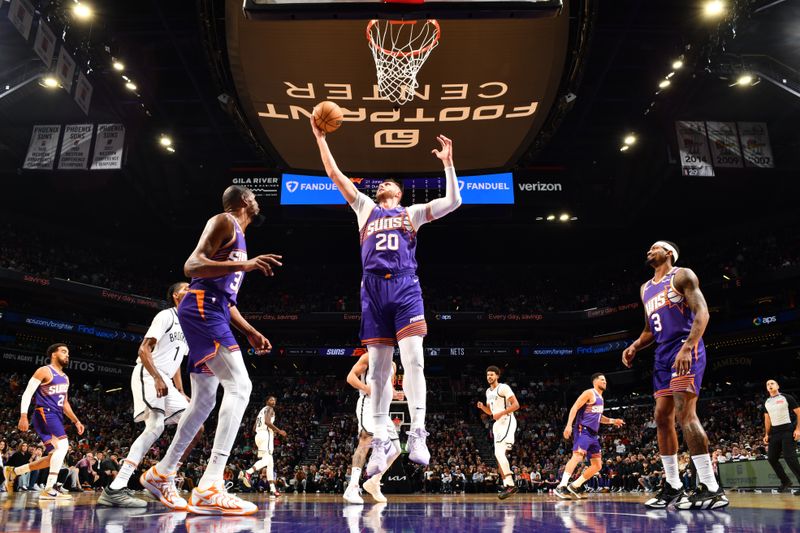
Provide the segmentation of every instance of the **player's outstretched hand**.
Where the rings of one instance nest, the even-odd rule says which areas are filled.
[[[247,337],[249,342],[254,349],[257,355],[262,355],[266,354],[270,352],[272,348],[270,341],[262,334],[255,330],[248,334]]]
[[[317,126],[313,116],[309,118],[309,119],[314,136],[318,139],[323,139],[326,137],[326,133]]]
[[[622,364],[628,368],[632,367],[633,360],[636,354],[636,348],[632,345],[625,349],[622,353]]]
[[[564,429],[563,434],[564,439],[568,439],[567,440],[571,437],[572,431],[572,427],[568,427]]]
[[[17,428],[22,432],[27,432],[29,428],[29,423],[28,419],[27,414],[24,414],[20,417]]]
[[[272,254],[263,254],[248,260],[245,264],[244,271],[249,272],[255,270],[259,270],[266,276],[274,276],[273,267],[283,266],[279,260],[282,259],[282,255]]]
[[[432,152],[435,156],[444,162],[448,166],[452,166],[453,160],[453,151],[452,140],[442,135],[438,135],[437,138],[441,146],[441,150],[433,149]]]

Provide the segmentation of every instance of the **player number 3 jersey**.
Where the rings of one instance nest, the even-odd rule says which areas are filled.
[[[672,268],[658,283],[650,279],[645,285],[642,292],[642,299],[650,329],[654,336],[657,344],[656,353],[659,354],[659,347],[680,339],[684,339],[689,334],[694,318],[694,314],[689,307],[683,295],[676,290],[673,280],[680,268]]]

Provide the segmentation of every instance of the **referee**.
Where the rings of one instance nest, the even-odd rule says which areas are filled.
[[[768,445],[768,461],[781,481],[780,492],[785,492],[790,488],[791,482],[779,461],[782,452],[787,464],[798,480],[800,480],[800,464],[798,460],[795,441],[800,439],[800,407],[793,396],[779,393],[779,384],[774,380],[768,380],[765,385],[770,396],[765,403],[765,430],[764,443]],[[793,432],[791,418],[793,412],[796,425]]]

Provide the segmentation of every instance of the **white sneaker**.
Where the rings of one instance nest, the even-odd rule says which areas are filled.
[[[380,477],[376,475],[370,478],[363,484],[363,488],[374,498],[376,502],[381,503],[387,503],[387,498],[382,494],[381,489]]]
[[[356,486],[349,485],[343,495],[343,499],[349,504],[358,505],[363,505],[364,501],[359,492],[359,488]]]
[[[187,510],[188,502],[180,496],[174,483],[175,473],[164,475],[156,471],[155,465],[140,476],[140,482],[148,491],[166,506],[172,509],[184,511]]]
[[[236,515],[241,516],[255,514],[258,510],[257,506],[251,502],[244,500],[237,496],[228,493],[223,480],[219,480],[210,487],[204,490],[193,489],[188,505],[188,511],[195,514],[214,515]]]
[[[423,429],[419,428],[412,431],[407,432],[408,438],[407,444],[409,452],[409,460],[420,465],[427,466],[430,460],[430,453],[426,444],[426,438],[430,434]]]

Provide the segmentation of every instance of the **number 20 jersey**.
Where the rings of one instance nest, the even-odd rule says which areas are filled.
[[[399,205],[391,209],[385,209],[379,206],[374,207],[361,231],[361,246],[362,266],[364,271],[381,274],[386,273],[394,273],[402,271],[416,271],[417,263],[415,256],[416,242],[416,232],[412,225],[410,217],[406,208]]]
[[[651,279],[646,283],[642,292],[642,299],[650,329],[654,336],[657,344],[656,351],[656,356],[666,355],[673,351],[676,343],[683,343],[690,332],[694,318],[694,314],[689,307],[684,296],[678,292],[673,283],[674,277],[680,269],[673,267],[659,282],[655,283]]]

